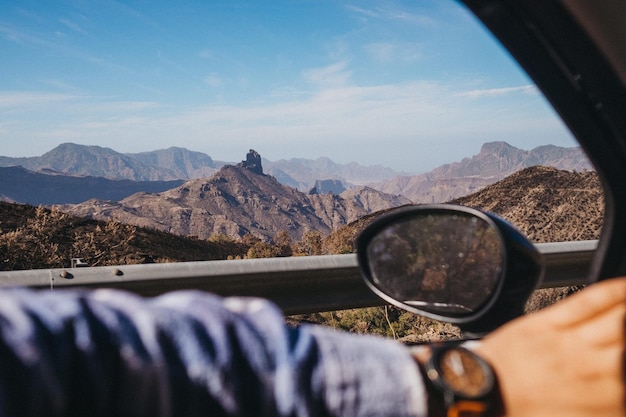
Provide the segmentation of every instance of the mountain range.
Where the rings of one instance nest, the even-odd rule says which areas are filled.
[[[325,235],[337,228],[372,212],[411,203],[404,197],[387,195],[368,187],[349,190],[339,195],[330,193],[322,194],[307,194],[279,183],[276,178],[263,172],[261,157],[252,150],[245,160],[236,165],[226,165],[210,178],[192,179],[175,188],[159,193],[136,193],[120,201],[91,200],[78,204],[56,206],[60,210],[78,216],[102,220],[115,219],[124,223],[151,228],[185,236],[195,236],[203,240],[215,235],[238,237],[250,234],[269,241],[280,231],[286,231],[293,239],[300,239],[307,230],[315,230]]]
[[[444,202],[473,193],[508,176],[513,173],[529,167],[538,166],[552,167],[557,169],[582,172],[592,170],[592,165],[579,147],[565,148],[552,145],[541,146],[528,151],[522,150],[512,146],[505,142],[491,142],[483,145],[478,154],[453,163],[443,165],[427,173],[411,176],[401,176],[370,185],[385,193],[402,195],[416,203],[431,203]]]
[[[0,167],[22,167],[22,170],[14,169],[0,172],[0,199],[35,204],[56,204],[81,202],[91,198],[119,201],[137,191],[160,192],[191,179],[209,178],[226,165],[237,165],[231,162],[217,161],[205,154],[177,147],[133,154],[122,154],[108,148],[65,143],[38,157],[14,158],[0,156]],[[338,194],[343,190],[365,185],[389,195],[401,195],[416,203],[441,202],[469,194],[524,168],[538,165],[576,171],[591,170],[591,165],[579,147],[566,148],[549,145],[525,151],[503,142],[493,142],[484,144],[478,154],[454,163],[443,165],[429,172],[417,175],[404,174],[382,166],[363,166],[356,163],[338,164],[328,158],[308,159],[297,158],[277,161],[262,160],[264,172],[274,177],[279,183],[306,192],[325,193],[329,191]],[[134,185],[125,181],[137,181]]]
[[[0,157],[0,165],[22,165],[0,168],[0,198],[6,201],[51,205],[76,215],[102,220],[115,219],[126,223],[203,239],[220,234],[235,238],[250,234],[269,241],[283,229],[294,239],[300,239],[307,230],[315,230],[325,235],[367,214],[410,203],[444,202],[473,193],[513,173],[530,166],[543,165],[576,171],[589,171],[591,166],[579,148],[541,147],[528,151],[518,149],[502,141],[484,144],[478,154],[454,163],[441,166],[427,173],[413,176],[399,175],[389,168],[361,166],[355,163],[342,165],[324,157],[316,160],[294,159],[269,162],[252,149],[241,163],[233,164],[214,160],[208,155],[179,148],[132,154],[121,154],[107,148],[69,144],[63,144],[39,157],[23,158]]]
[[[51,173],[89,177],[100,177],[112,180],[158,181],[185,180],[210,177],[223,166],[236,164],[236,162],[215,161],[207,154],[176,147],[147,152],[122,154],[106,147],[81,145],[70,143],[64,143],[38,157],[12,157],[0,156],[0,167],[9,167],[20,166],[28,170],[41,173]],[[314,187],[316,180],[337,179],[349,186],[350,184],[361,185],[376,181],[393,178],[401,174],[389,168],[378,166],[363,166],[354,162],[347,164],[339,164],[326,157],[322,157],[315,160],[299,158],[287,159],[276,161],[263,160],[265,172],[275,177],[283,184],[306,192]]]

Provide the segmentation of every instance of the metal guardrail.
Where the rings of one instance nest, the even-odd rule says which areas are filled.
[[[356,256],[352,254],[320,256],[174,263],[19,271],[0,272],[0,287],[23,286],[54,289],[71,287],[96,288],[102,287],[121,289],[147,296],[153,296],[175,290],[201,290],[223,295],[257,296],[267,298],[278,304],[286,314],[296,314],[382,305],[382,301],[367,288],[360,276]],[[542,254],[547,266],[542,288],[584,284],[596,246],[598,241],[573,242],[536,244]]]

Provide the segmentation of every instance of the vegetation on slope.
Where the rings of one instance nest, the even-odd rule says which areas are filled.
[[[249,247],[244,244],[236,242],[215,242],[186,238],[158,231],[127,225],[114,221],[103,222],[73,216],[44,208],[0,202],[0,270],[14,270],[69,267],[72,258],[81,258],[90,266],[134,264],[152,262],[170,262],[226,259],[230,256],[244,256]]]

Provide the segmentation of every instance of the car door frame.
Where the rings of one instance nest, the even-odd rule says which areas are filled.
[[[567,3],[576,3],[577,0],[562,2],[555,0],[462,0],[466,5],[500,41],[537,85],[579,142],[597,171],[604,190],[605,200],[604,223],[597,249],[589,274],[589,282],[626,274],[626,192],[626,187],[622,185],[626,177],[626,89],[617,71],[603,52],[597,36],[593,36],[589,30],[595,23],[597,31],[602,29],[597,22],[581,22],[567,7]],[[626,9],[613,1],[602,1],[593,5],[600,7],[615,7],[616,18],[626,19]],[[610,42],[610,33],[603,41]]]

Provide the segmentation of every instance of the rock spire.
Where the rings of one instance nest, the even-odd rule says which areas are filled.
[[[238,164],[238,166],[242,167],[260,175],[263,175],[262,160],[260,154],[254,150],[250,149],[246,156],[246,160],[245,160]]]

